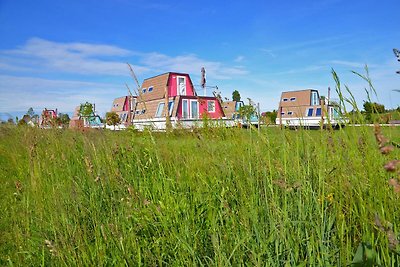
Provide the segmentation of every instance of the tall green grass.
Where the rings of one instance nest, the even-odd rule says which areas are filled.
[[[377,215],[384,225],[391,223],[394,234],[398,237],[400,216],[399,197],[388,183],[389,178],[398,177],[398,173],[387,173],[383,167],[389,160],[399,158],[399,148],[388,155],[381,155],[371,127],[352,127],[336,131],[293,131],[270,128],[259,131],[235,129],[207,129],[190,132],[176,131],[169,133],[143,133],[99,131],[78,132],[67,130],[44,130],[28,128],[2,127],[0,131],[0,265],[33,265],[95,266],[110,265],[145,266],[165,265],[180,266],[231,266],[244,265],[267,266],[345,266],[351,264],[359,244],[370,244],[375,256],[373,262],[386,266],[399,266],[399,248],[390,248],[387,233],[378,227],[374,219]],[[400,143],[400,128],[385,128],[383,134],[395,142]]]

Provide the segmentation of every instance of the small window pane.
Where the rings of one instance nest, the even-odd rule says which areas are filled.
[[[321,116],[321,108],[317,108],[316,111],[316,116]]]
[[[309,108],[308,111],[308,115],[306,116],[312,116],[313,114],[313,108]]]
[[[208,101],[208,112],[215,112],[215,101]]]
[[[154,117],[158,118],[162,117],[162,113],[165,105],[165,103],[159,103],[156,113],[156,116]]]

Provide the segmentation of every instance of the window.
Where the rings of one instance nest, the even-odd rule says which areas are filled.
[[[287,98],[282,98],[284,99],[281,101],[286,102],[289,100]]]
[[[191,118],[193,118],[197,119],[198,117],[198,101],[194,100],[191,100],[190,103],[190,112]]]
[[[121,121],[124,122],[125,122],[126,118],[127,113],[126,115],[125,113],[123,114],[122,115]]]
[[[186,78],[183,76],[178,76],[177,79],[177,95],[186,95]]]
[[[140,114],[142,112],[140,110],[136,110],[135,113],[136,114]]]
[[[307,114],[307,116],[310,116],[308,117],[313,116],[313,108],[309,108]]]
[[[146,93],[146,88],[143,88],[142,91],[143,94]]]
[[[292,101],[296,101],[296,97],[292,97],[291,96],[290,101],[294,102]]]
[[[322,113],[320,112],[322,111],[321,108],[317,108],[316,111],[316,116],[321,116]]]
[[[159,103],[156,113],[155,117],[158,118],[162,117],[162,113],[165,106],[165,103],[161,102],[162,103]]]
[[[288,115],[292,115],[293,113],[294,112],[290,111],[289,110]]]
[[[285,112],[281,112],[281,116],[284,116],[285,114]]]
[[[183,101],[182,99],[182,118],[186,118],[185,119],[189,117],[188,104],[188,100],[184,99]]]
[[[319,105],[318,92],[316,91],[312,91],[311,94],[311,104],[312,106]]]
[[[148,92],[152,92],[153,90],[153,86],[151,86],[148,88]]]
[[[168,108],[170,117],[172,114],[174,103],[173,101],[169,101]]]
[[[210,100],[206,102],[208,103],[207,104],[208,108],[207,107],[208,112],[215,112],[215,102],[214,100]]]
[[[142,114],[145,114],[146,110],[147,109],[143,109],[142,112]]]

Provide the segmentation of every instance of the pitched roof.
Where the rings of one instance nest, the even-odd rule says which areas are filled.
[[[124,97],[121,97],[114,99],[113,104],[111,110],[111,112],[114,112],[123,111],[124,105],[127,97],[126,96],[122,96]]]
[[[222,103],[222,108],[226,118],[232,118],[232,115],[235,113],[236,109],[236,105],[237,101],[226,101]]]
[[[150,78],[144,80],[139,93],[138,100],[139,102],[143,101],[147,101],[164,98],[165,96],[165,87],[167,86],[170,74],[171,73],[166,73]],[[150,92],[149,88],[152,88]],[[145,89],[145,92],[142,91]]]

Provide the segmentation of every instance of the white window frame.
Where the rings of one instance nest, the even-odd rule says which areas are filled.
[[[187,95],[186,79],[186,77],[184,76],[177,76],[177,80],[176,78],[177,84],[177,95],[183,95],[183,96]],[[180,90],[179,82],[180,78],[183,78],[184,84],[183,82],[184,86],[184,93],[182,94]]]
[[[154,88],[155,87],[152,86],[148,87],[147,92],[152,92]]]
[[[207,100],[207,111],[210,113],[215,113],[216,109],[216,105],[215,100]],[[210,110],[210,106],[208,105],[211,103],[213,103],[212,110]]]
[[[284,102],[288,102],[288,98],[283,98],[282,101]]]
[[[311,91],[311,106],[316,106],[320,104],[319,101],[319,96],[317,91]]]
[[[163,117],[163,111],[165,107],[165,103],[164,102],[160,102],[158,105],[155,116],[155,118],[159,118]]]
[[[291,97],[290,100],[292,102],[296,101],[296,97]]]
[[[199,102],[196,100],[190,100],[189,103],[190,103],[189,107],[190,105],[189,112],[189,118],[194,119],[198,119],[199,117]],[[197,116],[195,117],[192,116],[192,103],[194,103],[194,101],[197,105]]]
[[[174,100],[169,100],[168,104],[169,116],[172,116],[172,112],[174,107]]]
[[[183,99],[182,102],[182,114],[181,112],[182,118],[186,119],[189,118],[190,118],[189,102],[188,99]],[[184,114],[184,110],[185,104],[183,103],[186,103],[187,112],[187,116],[185,118]]]

